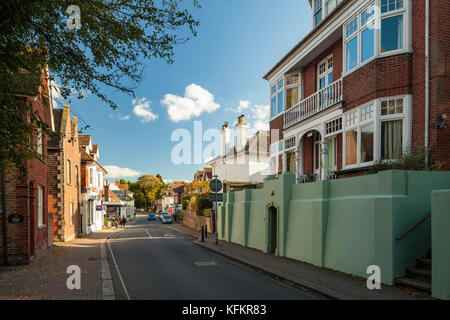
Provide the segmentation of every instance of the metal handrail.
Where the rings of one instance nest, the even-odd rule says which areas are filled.
[[[417,222],[407,230],[401,234],[401,235],[396,238],[396,240],[400,240],[410,232],[414,229],[420,224],[424,222],[427,218],[431,216],[431,212],[430,212],[423,217]]]

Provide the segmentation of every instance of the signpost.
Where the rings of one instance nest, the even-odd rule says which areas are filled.
[[[223,201],[223,193],[217,193],[222,189],[223,185],[221,181],[219,180],[217,175],[213,175],[213,179],[210,183],[210,188],[214,193],[215,194],[210,194],[210,200],[212,195],[213,200],[211,200],[215,203],[214,210],[214,229],[216,236],[216,245],[218,245],[218,240],[217,219],[217,202],[219,201]]]

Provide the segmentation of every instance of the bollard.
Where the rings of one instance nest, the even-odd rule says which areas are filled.
[[[201,226],[201,241],[204,242],[205,242],[204,235],[204,226]]]
[[[205,227],[205,238],[209,237],[208,236],[208,230],[207,225],[203,226]]]

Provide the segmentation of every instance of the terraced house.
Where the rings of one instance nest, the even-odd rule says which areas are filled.
[[[296,173],[298,183],[357,175],[361,174],[377,161],[398,159],[407,151],[417,151],[423,148],[431,148],[431,158],[450,166],[450,136],[446,118],[450,113],[450,47],[449,22],[450,2],[435,0],[309,0],[312,10],[313,29],[272,68],[264,77],[269,83],[271,104],[271,173],[275,174],[285,171]]]

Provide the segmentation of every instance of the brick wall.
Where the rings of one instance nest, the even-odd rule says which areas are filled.
[[[344,112],[361,105],[376,98],[407,94],[411,94],[412,76],[411,54],[402,54],[383,58],[379,58],[354,71],[343,79],[343,92],[345,104]]]
[[[313,94],[317,91],[317,65],[324,59],[331,54],[333,54],[333,81],[338,80],[342,75],[342,42],[343,41],[339,40],[328,49],[326,50],[304,68],[303,76],[304,99]]]
[[[43,159],[34,159],[27,162],[27,169],[19,176],[17,170],[9,170],[5,175],[5,184],[6,202],[5,207],[7,216],[14,214],[18,214],[22,215],[24,219],[22,223],[7,223],[7,230],[8,262],[13,265],[29,263],[34,257],[42,253],[48,246],[48,239],[49,229],[53,228],[49,224],[48,211],[48,197],[47,168],[48,164],[47,153],[47,138],[45,135],[42,142]],[[28,97],[27,101],[37,113],[40,118],[49,123],[49,115],[40,99],[34,100],[34,97]],[[42,186],[43,190],[43,226],[38,227],[38,186]],[[3,228],[1,220],[0,223],[0,247],[1,263],[5,263],[3,256],[5,248],[3,246]],[[37,137],[34,137],[34,142],[37,143]]]

